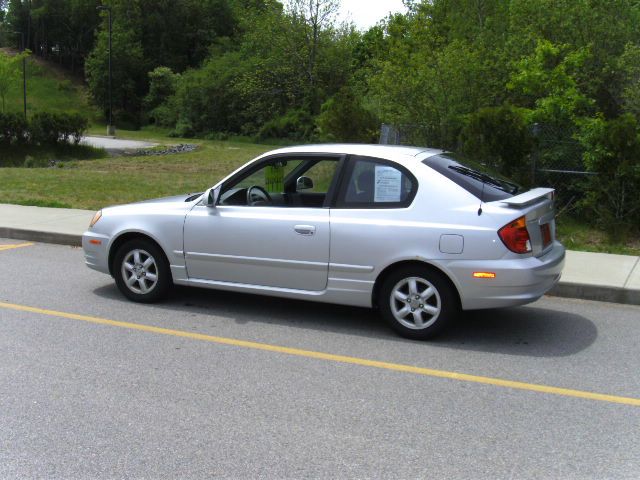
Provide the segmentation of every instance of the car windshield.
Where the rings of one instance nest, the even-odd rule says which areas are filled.
[[[422,162],[437,171],[480,199],[487,201],[503,200],[517,194],[520,190],[520,186],[512,181],[506,179],[493,171],[487,166],[468,159],[462,159],[450,154],[433,155]]]

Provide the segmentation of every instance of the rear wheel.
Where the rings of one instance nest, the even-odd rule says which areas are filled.
[[[134,239],[125,243],[117,252],[114,260],[115,264],[113,269],[116,283],[120,291],[128,298],[137,302],[149,303],[157,301],[165,297],[172,282],[168,264],[161,250],[153,243],[144,239]]]
[[[415,266],[398,269],[389,275],[384,281],[380,290],[380,295],[378,302],[382,315],[396,332],[405,337],[415,339],[427,339],[441,332],[456,316],[458,309],[456,296],[449,282],[443,274],[423,267]]]

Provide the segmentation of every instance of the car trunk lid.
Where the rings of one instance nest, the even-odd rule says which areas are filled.
[[[505,206],[515,211],[515,218],[524,216],[531,243],[531,249],[534,256],[538,257],[543,255],[553,248],[553,244],[556,236],[554,200],[555,190],[551,188],[536,188],[517,195],[490,203],[497,205]]]

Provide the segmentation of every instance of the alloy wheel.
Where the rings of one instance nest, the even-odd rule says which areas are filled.
[[[146,294],[152,291],[156,286],[158,282],[158,267],[153,256],[146,251],[141,249],[135,249],[127,253],[122,262],[121,271],[122,277],[128,289],[137,294]]]
[[[391,291],[390,300],[391,313],[399,323],[407,328],[414,330],[421,330],[427,328],[436,322],[442,310],[442,303],[439,292],[432,283],[423,278],[417,277],[410,277],[400,280]]]

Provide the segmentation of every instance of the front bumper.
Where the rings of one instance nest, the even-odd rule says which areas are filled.
[[[558,283],[564,266],[565,258],[565,248],[560,242],[555,242],[553,248],[542,257],[534,257],[485,261],[453,261],[446,266],[455,279],[460,293],[461,305],[464,310],[495,308],[521,305],[533,302],[540,298]],[[473,278],[473,272],[492,272],[496,274],[495,278]]]
[[[101,272],[109,274],[109,237],[89,230],[83,234],[82,241],[82,245],[85,257],[85,262],[88,267]]]

